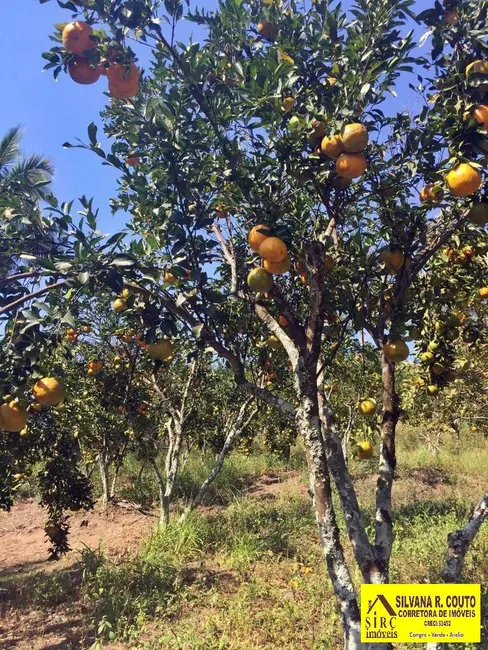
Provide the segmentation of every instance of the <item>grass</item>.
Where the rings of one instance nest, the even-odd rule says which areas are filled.
[[[281,647],[291,650],[337,650],[341,645],[340,621],[318,541],[314,519],[306,489],[303,457],[299,451],[293,458],[294,474],[284,463],[264,454],[233,454],[213,489],[210,502],[216,507],[194,514],[182,525],[171,524],[148,538],[134,559],[119,564],[99,551],[85,550],[80,561],[84,576],[79,587],[68,584],[56,590],[60,577],[54,575],[41,585],[22,606],[49,606],[58,602],[55,598],[82,599],[98,641],[122,640],[121,648],[193,650],[270,650]],[[436,456],[423,449],[403,445],[400,431],[398,479],[394,491],[395,515],[395,537],[391,573],[394,582],[440,582],[448,533],[464,525],[471,507],[488,485],[488,444],[482,441],[456,455],[448,448]],[[365,521],[372,528],[376,463],[351,462]],[[488,573],[488,528],[485,524],[468,555],[463,576],[465,582],[477,582]],[[211,459],[197,456],[186,465],[180,498],[189,496],[203,477]],[[281,475],[283,483],[277,488],[252,491],[257,478],[270,473]],[[485,626],[488,632],[488,589],[484,580]],[[129,463],[124,481],[136,471]],[[353,579],[360,585],[360,573],[354,568]],[[351,547],[345,543],[347,558],[352,559]],[[476,646],[463,645],[458,650],[472,650]]]
[[[297,449],[295,454],[288,464],[272,454],[264,452],[251,455],[236,453],[232,454],[225,462],[221,472],[210,487],[206,500],[207,505],[226,505],[232,502],[235,498],[244,494],[252,481],[258,476],[268,473],[279,473],[302,465],[302,452]],[[124,468],[124,472],[121,478],[119,492],[122,497],[147,506],[153,505],[154,496],[158,492],[152,469],[148,465],[141,474],[140,462],[133,456],[129,456]],[[211,454],[202,454],[198,453],[191,456],[182,471],[175,496],[183,503],[189,500],[191,496],[195,495],[201,485],[208,475],[215,462],[215,456]],[[162,467],[165,463],[160,461]]]

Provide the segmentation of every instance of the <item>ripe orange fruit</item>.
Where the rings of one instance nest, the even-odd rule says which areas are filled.
[[[261,225],[254,226],[250,231],[248,235],[248,241],[250,248],[256,252],[259,252],[259,248],[263,242],[269,235],[265,234],[272,229],[268,226],[260,224]]]
[[[103,368],[103,362],[99,360],[92,360],[87,364],[88,370],[88,374],[91,376],[95,376],[99,374],[102,370]]]
[[[488,75],[488,61],[480,60],[471,63],[466,67],[465,74],[468,81],[471,74],[482,75]],[[476,87],[481,92],[488,92],[488,83],[483,83]]]
[[[357,454],[359,458],[364,460],[372,458],[374,450],[372,444],[368,441],[363,441],[357,444]]]
[[[360,153],[366,148],[369,138],[368,132],[365,126],[359,123],[353,123],[344,126],[341,132],[341,138],[344,151],[350,153]]]
[[[278,323],[279,321],[280,326],[284,327],[288,326],[289,322],[287,318],[285,316],[281,315],[280,314]]]
[[[110,66],[107,70],[107,75],[109,82],[109,91],[112,97],[119,99],[127,99],[136,95],[139,89],[140,71],[134,62],[128,66],[121,64],[115,64]]]
[[[277,26],[265,19],[264,19],[258,24],[257,29],[258,33],[266,40],[273,41],[276,37],[278,30]]]
[[[19,432],[27,425],[27,411],[21,406],[17,400],[13,400],[0,406],[0,430],[8,432]]]
[[[342,153],[336,161],[336,170],[339,176],[349,179],[360,177],[365,172],[367,164],[365,156],[360,153]]]
[[[288,252],[286,244],[278,237],[266,237],[259,247],[258,253],[263,259],[269,262],[275,263],[284,261]]]
[[[478,202],[473,204],[469,212],[468,217],[469,221],[479,226],[484,226],[488,224],[488,202]]]
[[[420,192],[420,196],[421,202],[434,202],[442,199],[444,193],[442,189],[437,185],[433,183],[428,183]]]
[[[267,260],[263,260],[263,266],[266,271],[271,274],[282,274],[286,273],[290,270],[291,266],[291,261],[289,255],[285,255],[287,256],[280,262],[271,262]]]
[[[479,170],[475,168],[469,163],[461,163],[450,171],[447,176],[447,183],[452,195],[458,197],[465,197],[474,193],[480,188],[482,181],[482,176]]]
[[[168,271],[164,273],[164,282],[171,285],[177,286],[179,283],[179,278],[172,273]]]
[[[487,300],[488,298],[488,287],[483,287],[479,289],[479,295],[482,300]]]
[[[261,267],[252,269],[248,275],[247,282],[250,289],[258,293],[268,293],[273,288],[274,282],[271,274]]]
[[[169,359],[173,355],[174,351],[174,344],[167,339],[162,339],[148,346],[148,351],[149,355],[152,359],[157,360],[164,361]]]
[[[65,26],[62,33],[62,39],[63,45],[67,51],[80,57],[86,50],[90,50],[96,48],[96,42],[90,38],[93,33],[92,27],[83,21],[75,21]]]
[[[119,298],[113,302],[113,309],[118,313],[120,313],[124,311],[128,308],[127,302],[125,299]]]
[[[472,112],[472,116],[478,123],[482,124],[484,129],[488,131],[488,105],[481,104],[474,108]]]
[[[136,154],[130,154],[126,157],[125,161],[128,166],[136,166],[140,164],[141,162],[141,157]]]
[[[387,342],[384,346],[383,350],[385,356],[387,360],[393,363],[407,360],[410,353],[409,349],[406,343],[401,339],[396,340]]]
[[[72,80],[79,84],[88,85],[95,83],[100,77],[100,71],[98,67],[91,66],[88,60],[77,56],[74,60],[69,63],[68,68],[68,73]]]
[[[335,135],[331,137],[324,137],[321,142],[320,149],[321,153],[327,156],[333,160],[337,160],[344,151],[341,136]]]
[[[77,333],[76,329],[72,328],[68,328],[66,331],[67,336],[73,336],[77,335]]]
[[[45,407],[58,405],[65,397],[65,388],[62,382],[53,377],[45,377],[36,382],[33,388],[33,394],[35,399],[40,405]]]
[[[292,111],[296,101],[294,97],[287,97],[282,101],[282,106],[285,111],[285,112],[289,113]]]

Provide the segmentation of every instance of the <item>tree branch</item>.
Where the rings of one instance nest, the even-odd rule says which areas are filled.
[[[372,546],[361,518],[360,508],[353,482],[346,464],[341,445],[335,426],[332,410],[326,397],[319,377],[317,389],[322,427],[324,439],[327,449],[327,463],[339,495],[344,513],[346,526],[356,561],[366,582],[371,583],[383,583],[383,567],[376,556],[375,550]]]
[[[446,583],[455,583],[459,582],[466,555],[471,545],[479,531],[483,523],[488,517],[488,491],[481,499],[475,508],[473,513],[464,527],[448,535],[448,550],[446,556],[443,578]],[[427,650],[446,650],[450,647],[446,644],[440,644],[435,642],[426,645]]]
[[[230,267],[231,271],[231,287],[230,291],[231,295],[236,295],[238,290],[238,284],[237,263],[235,257],[226,242],[219,227],[215,223],[212,225],[212,229],[216,236],[219,242],[226,261]]]
[[[64,280],[59,282],[50,284],[35,291],[27,295],[17,299],[11,303],[5,306],[0,309],[0,315],[1,315],[17,308],[23,304],[35,298],[45,294],[53,290],[61,287],[67,285],[68,281]]]
[[[444,573],[443,577],[445,582],[450,583],[458,582],[460,578],[466,555],[482,524],[488,517],[488,491],[477,504],[471,517],[463,528],[448,535],[448,551],[446,556]]]
[[[0,286],[1,286],[20,280],[33,277],[40,277],[44,276],[55,277],[59,276],[62,274],[51,271],[32,271],[28,272],[18,273],[2,279],[0,279]]]
[[[400,415],[399,400],[395,384],[395,366],[388,361],[382,350],[381,356],[383,403],[382,438],[376,492],[375,537],[375,546],[384,564],[385,577],[388,578],[388,568],[393,542],[392,495],[392,490],[396,465],[396,453],[395,440],[396,428]]]

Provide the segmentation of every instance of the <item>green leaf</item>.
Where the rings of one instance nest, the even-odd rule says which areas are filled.
[[[27,321],[35,323],[39,323],[41,320],[38,313],[37,313],[32,310],[23,310],[22,313],[23,316]]]
[[[131,267],[135,265],[137,261],[133,258],[127,255],[118,255],[112,260],[111,265],[114,266],[127,267]]]
[[[88,134],[90,142],[92,146],[92,147],[96,147],[97,143],[97,132],[98,128],[94,122],[93,122],[89,125],[88,130]]]
[[[66,324],[74,328],[76,327],[76,322],[74,314],[69,310],[63,315],[61,319],[61,323]]]
[[[211,302],[215,303],[220,304],[224,303],[227,299],[227,296],[220,293],[216,291],[206,289],[206,290],[203,291],[203,297]]]

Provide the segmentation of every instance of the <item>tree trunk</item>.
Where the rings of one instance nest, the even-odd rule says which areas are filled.
[[[392,644],[360,643],[360,618],[358,604],[354,587],[344,555],[340,535],[332,502],[332,493],[324,441],[322,436],[316,396],[311,398],[304,398],[297,414],[297,427],[304,439],[309,469],[311,492],[313,496],[317,522],[323,553],[341,614],[344,634],[344,650],[392,650]]]
[[[112,501],[115,497],[115,491],[121,466],[121,463],[117,463],[115,467],[113,476],[110,489],[110,498]]]
[[[388,581],[389,571],[389,564],[393,543],[392,490],[396,465],[396,454],[395,441],[396,429],[400,414],[399,399],[396,389],[394,364],[390,363],[382,351],[381,355],[383,402],[382,438],[376,492],[376,510],[375,545],[383,563],[385,581]]]
[[[344,645],[347,650],[355,650],[360,647],[360,619],[359,608],[354,587],[344,555],[332,500],[332,494],[324,441],[322,435],[317,390],[316,369],[307,367],[300,358],[295,375],[296,384],[300,398],[300,404],[296,417],[297,428],[304,440],[309,470],[310,490],[312,494],[321,546],[341,614],[344,634]]]
[[[170,515],[170,507],[179,472],[179,466],[183,436],[183,428],[180,420],[172,418],[166,424],[168,435],[168,446],[165,461],[165,474],[164,478],[154,458],[149,460],[155,474],[158,487],[160,508],[160,525],[165,526],[169,523]]]
[[[459,582],[466,555],[473,541],[477,535],[483,523],[488,517],[488,491],[481,499],[475,508],[473,513],[464,528],[448,534],[448,548],[445,561],[445,565],[443,577],[445,583],[455,583]],[[449,650],[450,644],[438,643],[434,642],[426,645],[427,650]]]
[[[106,457],[103,453],[99,453],[99,467],[100,475],[102,486],[102,502],[104,507],[107,507],[108,503],[110,499],[109,482],[109,465]]]
[[[226,438],[222,447],[217,457],[215,464],[202,484],[196,496],[191,500],[182,514],[179,521],[181,523],[185,520],[193,510],[201,504],[211,485],[221,471],[224,464],[225,459],[235,445],[246,428],[257,413],[257,409],[254,409],[245,421],[243,419],[251,399],[249,399],[242,405],[238,415]]]
[[[155,475],[158,488],[160,510],[159,525],[162,527],[166,526],[169,522],[169,509],[170,503],[166,495],[166,483],[161,473],[157,464],[156,460],[152,459],[149,461],[153,469]]]
[[[364,581],[368,583],[385,583],[384,566],[374,546],[371,545],[367,532],[361,517],[361,513],[358,500],[353,481],[346,464],[342,449],[341,441],[337,432],[333,413],[322,387],[318,387],[317,391],[320,408],[320,413],[322,433],[327,453],[327,462],[329,470],[338,491],[345,520],[347,530],[357,564],[363,576]]]
[[[126,453],[127,445],[127,441],[120,450],[114,464],[114,473],[111,484],[110,491],[110,499],[113,500],[115,496],[116,485],[118,480],[120,470],[124,462]]]

